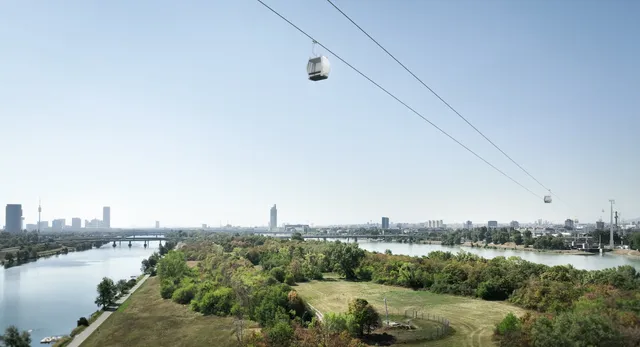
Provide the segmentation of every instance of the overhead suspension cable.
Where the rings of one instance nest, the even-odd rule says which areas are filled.
[[[261,0],[256,0],[279,17],[312,41],[323,48],[353,70],[378,88],[401,104],[423,120],[478,158],[498,172],[537,198],[541,198],[541,197],[504,172],[475,152],[438,126],[386,89],[362,72],[349,63],[344,59],[317,40],[303,30],[278,12],[269,6]]]
[[[558,196],[550,191],[551,190],[544,185],[511,157],[469,121],[459,112],[423,81],[401,62],[366,31],[330,0],[325,0],[329,3],[364,34],[386,53],[411,75],[434,95],[451,110],[471,127],[487,141],[492,145],[513,163],[517,166],[526,174],[547,191],[548,191],[560,200]]]

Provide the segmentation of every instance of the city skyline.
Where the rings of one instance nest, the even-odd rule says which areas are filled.
[[[0,92],[0,143],[8,169],[3,172],[0,194],[4,204],[22,203],[24,221],[36,222],[38,197],[43,201],[42,220],[78,217],[101,218],[100,206],[114,206],[111,227],[152,226],[157,219],[165,226],[210,224],[266,225],[266,209],[277,201],[281,220],[293,223],[344,224],[388,217],[400,221],[533,221],[540,218],[561,222],[570,217],[584,221],[609,220],[608,200],[613,198],[623,219],[640,217],[640,194],[637,132],[640,127],[638,87],[640,52],[637,42],[639,2],[519,2],[500,0],[493,2],[345,2],[339,5],[408,67],[556,195],[550,205],[541,199],[547,192],[474,131],[327,4],[288,0],[272,0],[268,3],[350,63],[532,192],[531,194],[478,159],[379,90],[323,49],[316,49],[331,61],[331,76],[323,82],[309,82],[305,71],[312,43],[258,3],[223,1],[186,3],[162,0],[150,11],[147,2],[75,2],[60,6],[54,3],[0,2],[0,40],[3,44]],[[26,131],[33,125],[42,130],[29,137]],[[61,163],[83,163],[60,171]],[[267,71],[256,72],[257,65],[269,67]]]
[[[396,224],[411,224],[415,225],[424,224],[424,227],[433,228],[438,228],[442,226],[460,225],[463,229],[470,223],[474,226],[482,226],[495,221],[500,225],[511,225],[515,222],[519,225],[543,225],[550,224],[559,225],[566,224],[569,219],[573,224],[578,218],[570,217],[559,220],[551,220],[540,218],[532,220],[520,220],[512,219],[498,220],[494,219],[478,220],[459,219],[447,221],[440,219],[425,219],[409,221],[405,220],[396,220],[390,217],[382,216],[382,222],[377,223],[372,220],[350,221],[343,223],[318,223],[305,219],[301,222],[289,220],[278,222],[278,210],[275,203],[270,209],[270,214],[268,222],[252,224],[234,223],[228,219],[224,224],[220,218],[218,226],[226,225],[251,227],[255,226],[271,228],[274,222],[277,228],[285,224],[304,224],[328,226],[333,225],[364,225],[368,224],[395,227]],[[32,221],[24,217],[24,208],[22,208],[22,229],[29,229],[28,225],[35,229],[38,225],[46,229],[58,230],[62,227],[69,227],[77,229],[92,228],[111,228],[111,206],[102,206],[103,219],[92,218],[91,220],[78,217],[64,218],[55,218]],[[180,227],[193,227],[205,225],[215,228],[216,223],[203,223],[199,221],[192,221],[185,224],[164,225],[163,228]],[[149,227],[160,228],[160,221],[154,219],[153,223],[137,225],[118,225],[114,228]],[[614,210],[616,217],[615,221],[621,224],[640,221],[640,217],[623,219],[618,211]],[[594,220],[584,220],[579,224],[594,224],[603,219],[608,226],[609,220],[601,217]],[[38,206],[38,212],[43,211],[40,200]],[[7,204],[7,209],[11,206],[23,206],[19,204]],[[108,224],[104,222],[107,217],[109,219]],[[72,224],[65,224],[68,219]]]

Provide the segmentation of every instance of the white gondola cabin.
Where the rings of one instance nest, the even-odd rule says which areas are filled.
[[[552,199],[550,195],[545,195],[544,198],[544,202],[547,203],[551,203],[552,201]]]
[[[307,67],[307,72],[310,80],[315,81],[325,80],[329,77],[330,69],[330,64],[328,58],[324,56],[320,56],[313,58],[309,59]]]

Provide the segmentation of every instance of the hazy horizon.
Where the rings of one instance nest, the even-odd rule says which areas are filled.
[[[267,225],[270,207],[276,203],[279,223],[337,224],[379,222],[382,215],[401,222],[436,220],[479,223],[577,218],[582,222],[609,221],[609,198],[624,219],[640,217],[639,148],[640,110],[640,47],[635,43],[640,32],[640,2],[622,1],[549,2],[496,0],[492,1],[369,2],[340,0],[335,3],[507,153],[561,198],[546,205],[451,141],[326,52],[333,68],[328,81],[308,82],[305,69],[312,43],[256,1],[130,1],[89,2],[74,0],[62,2],[17,1],[0,3],[0,40],[4,45],[0,71],[0,145],[4,148],[0,206],[0,224],[4,224],[6,203],[23,204],[24,224],[37,222],[38,198],[43,200],[42,220],[102,217],[102,206],[111,206],[111,227],[153,226],[155,221],[168,226],[211,224]],[[264,0],[275,9],[442,128],[541,197],[547,193],[426,90],[325,1]]]

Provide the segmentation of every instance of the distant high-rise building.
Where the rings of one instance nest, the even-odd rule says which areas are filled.
[[[510,227],[514,229],[518,229],[520,227],[519,222],[514,220],[515,221],[511,221],[510,226]]]
[[[277,228],[277,211],[276,204],[274,204],[272,208],[270,210],[270,222],[269,227],[271,231],[276,230]]]
[[[82,220],[79,218],[72,218],[72,222],[71,227],[75,229],[79,229],[82,228]]]
[[[439,220],[438,222],[438,226],[439,228],[443,228],[444,226],[443,220]]]
[[[47,229],[49,228],[49,222],[47,221],[40,221],[38,224],[38,226],[40,230]]]
[[[466,229],[471,230],[473,227],[472,221],[468,220],[465,225],[466,227]]]
[[[155,223],[155,228],[158,229],[160,228],[160,223],[161,222],[157,221]]]
[[[38,225],[36,224],[26,224],[26,227],[25,227],[27,231],[37,231],[38,229]]]
[[[103,216],[102,223],[104,228],[110,228],[110,207],[106,206],[104,207],[103,208]]]
[[[19,204],[6,204],[5,225],[5,231],[11,233],[17,233],[22,231],[22,221],[23,223],[22,214],[22,206]]]
[[[574,221],[571,219],[566,219],[565,222],[565,229],[569,230],[573,230],[574,226]]]
[[[488,228],[491,229],[496,229],[498,226],[498,222],[496,221],[488,221]]]
[[[66,220],[64,219],[54,219],[52,222],[52,227],[53,231],[61,231],[64,229],[66,222]]]
[[[387,217],[382,217],[381,223],[382,225],[382,229],[389,229],[389,218]]]

